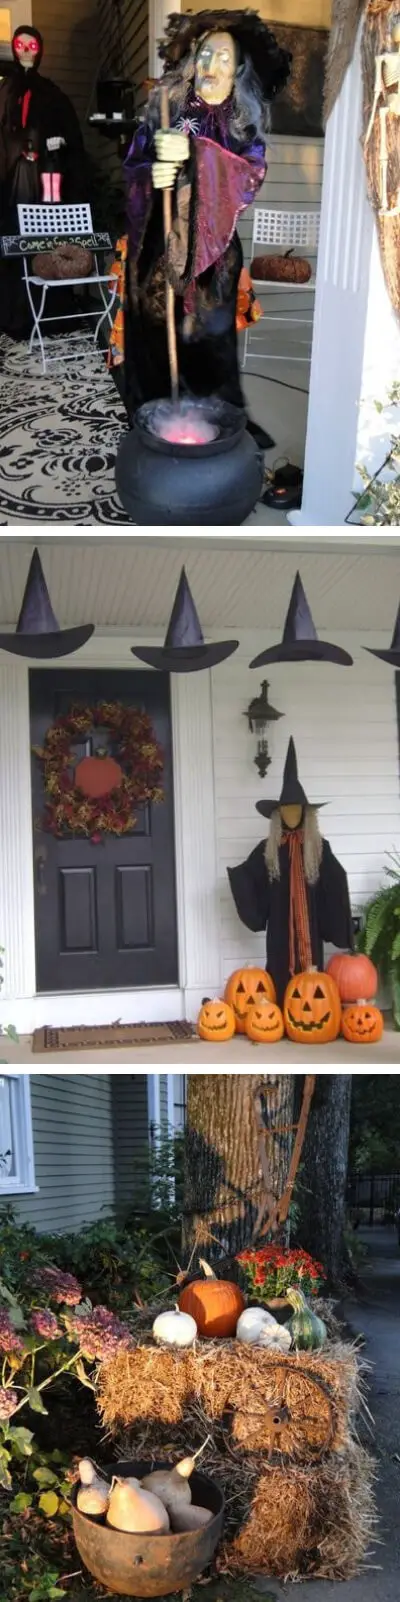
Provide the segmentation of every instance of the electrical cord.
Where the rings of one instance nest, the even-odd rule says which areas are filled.
[[[295,386],[286,381],[271,377],[266,378],[263,374],[250,371],[247,368],[242,371],[242,378],[264,378],[264,381],[293,391],[293,392],[308,395],[309,391],[299,386]]]

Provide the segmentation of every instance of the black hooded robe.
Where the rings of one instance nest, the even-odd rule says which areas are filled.
[[[227,870],[231,889],[240,920],[255,933],[267,929],[266,966],[275,984],[278,1004],[282,1006],[285,990],[291,976],[289,969],[289,939],[290,871],[289,848],[285,843],[279,849],[280,879],[272,879],[265,864],[265,839],[257,845],[245,862]],[[334,855],[328,842],[323,840],[318,882],[312,886],[306,884],[312,956],[312,962],[321,970],[324,964],[323,942],[329,943],[341,949],[353,949],[354,941],[347,878],[345,871]],[[296,970],[300,971],[301,965],[296,956]]]

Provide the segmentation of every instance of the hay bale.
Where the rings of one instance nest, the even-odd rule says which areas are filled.
[[[123,1352],[102,1367],[99,1380],[98,1403],[104,1424],[113,1431],[135,1427],[135,1439],[148,1449],[167,1435],[170,1440],[170,1426],[185,1424],[186,1444],[197,1445],[199,1432],[224,1440],[226,1449],[252,1452],[260,1450],[307,1462],[327,1451],[342,1452],[350,1439],[351,1423],[360,1403],[360,1374],[355,1349],[340,1342],[330,1343],[320,1352],[278,1354],[261,1347],[245,1346],[233,1340],[198,1343],[194,1349],[181,1350],[156,1346],[146,1334],[139,1339],[134,1351]],[[270,1421],[278,1406],[281,1411],[281,1426],[277,1434]]]
[[[345,1580],[360,1572],[374,1534],[375,1514],[373,1491],[374,1472],[371,1461],[362,1448],[351,1443],[343,1457],[332,1455],[314,1466],[302,1467],[294,1464],[264,1465],[253,1487],[251,1505],[239,1531],[225,1542],[219,1561],[219,1568],[249,1573],[265,1572],[281,1579],[317,1578]]]

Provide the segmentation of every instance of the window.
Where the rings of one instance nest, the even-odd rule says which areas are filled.
[[[35,1191],[35,1187],[30,1085],[29,1076],[17,1073],[0,1076],[0,1195],[16,1195]]]

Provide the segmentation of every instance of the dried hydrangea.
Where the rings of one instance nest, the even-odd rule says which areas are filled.
[[[110,1310],[103,1306],[98,1306],[87,1314],[65,1314],[64,1321],[69,1338],[76,1341],[85,1357],[91,1360],[106,1360],[122,1349],[129,1350],[133,1345],[132,1335],[128,1327],[117,1318]]]
[[[18,1394],[15,1390],[8,1388],[0,1388],[0,1422],[4,1422],[8,1420],[15,1411],[18,1405]]]
[[[17,1355],[22,1355],[24,1351],[24,1347],[20,1337],[17,1333],[12,1324],[8,1314],[5,1310],[0,1309],[0,1350],[7,1354],[14,1353]]]
[[[60,1304],[65,1304],[75,1307],[80,1301],[82,1297],[82,1289],[75,1277],[56,1268],[49,1266],[45,1266],[37,1271],[35,1278],[35,1283],[48,1294],[50,1300]]]
[[[31,1318],[32,1328],[37,1335],[47,1340],[54,1340],[58,1338],[63,1334],[60,1326],[54,1313],[48,1309],[38,1309],[33,1312]]]

